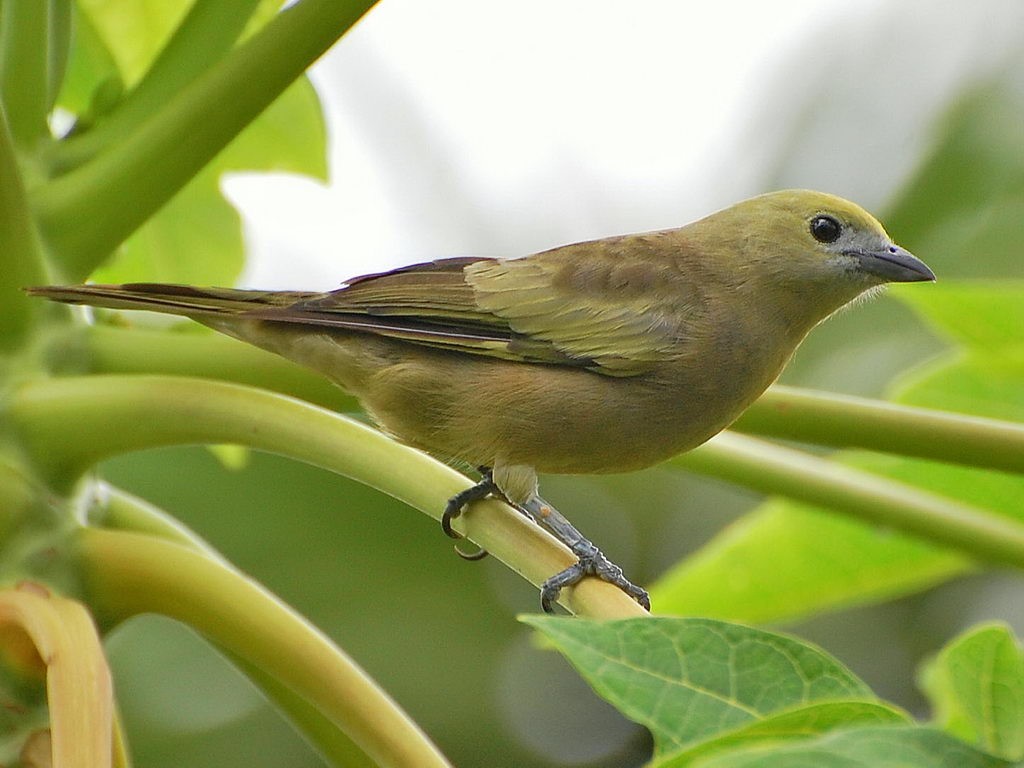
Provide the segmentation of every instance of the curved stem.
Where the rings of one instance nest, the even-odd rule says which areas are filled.
[[[1024,472],[1024,425],[984,418],[944,412],[855,397],[774,385],[731,426],[734,431],[844,448],[860,448],[1015,472]]]
[[[327,716],[309,701],[262,669],[219,646],[220,650],[288,717],[294,725],[321,754],[336,765],[346,768],[377,768],[377,764],[361,749]]]
[[[72,36],[72,0],[49,0],[48,46],[46,112],[50,112],[55,104],[62,88],[70,55]]]
[[[7,412],[39,467],[58,488],[69,489],[85,469],[117,453],[167,445],[234,443],[282,455],[341,474],[380,490],[438,519],[448,499],[473,483],[451,468],[360,423],[306,403],[268,392],[216,381],[157,376],[88,376],[32,382],[13,392]],[[453,526],[536,586],[576,561],[568,549],[512,508],[493,499],[475,503],[471,513],[461,516]],[[640,615],[645,612],[618,588],[597,579],[588,579],[562,593],[559,602],[572,612],[596,618],[617,618]]]
[[[90,523],[103,528],[146,534],[189,548],[227,566],[227,561],[197,534],[163,511],[145,501],[103,482],[98,482],[96,491],[97,503],[90,505],[89,515]],[[283,711],[321,753],[346,766],[372,765],[368,758],[327,718],[314,706],[265,671],[224,648],[220,649]]]
[[[21,148],[31,147],[47,133],[46,115],[48,110],[49,78],[49,2],[7,2],[0,5],[0,100],[7,115],[14,140]]]
[[[0,328],[4,329],[0,337],[0,351],[17,348],[25,339],[36,318],[42,315],[43,309],[21,291],[24,286],[45,282],[46,268],[41,244],[36,232],[12,135],[8,123],[5,109],[0,104],[0,252],[4,266],[0,271]],[[37,3],[4,3],[3,8],[11,6],[35,6]]]
[[[271,103],[371,7],[375,0],[302,0],[281,12],[258,33],[226,55],[221,61],[182,90],[131,135],[70,172],[38,188],[35,201],[40,227],[71,278],[85,279],[112,249],[165,203]]]
[[[225,649],[267,673],[314,706],[380,765],[410,768],[448,767],[447,761],[408,717],[360,668],[318,630],[262,588],[230,568],[191,549],[146,535],[86,528],[79,531],[73,546],[81,559],[91,601],[103,616],[117,621],[139,613],[158,612],[188,624]]]
[[[916,535],[941,545],[951,547],[986,562],[1008,564],[1024,569],[1024,524],[983,510],[866,472],[756,439],[723,432],[704,445],[674,459],[673,463],[692,471],[734,482],[767,494],[782,495]]]
[[[146,534],[188,547],[217,560],[223,560],[222,556],[196,533],[162,510],[146,501],[102,481],[97,481],[92,493],[94,498],[88,509],[88,522],[97,527],[114,530],[122,530]]]

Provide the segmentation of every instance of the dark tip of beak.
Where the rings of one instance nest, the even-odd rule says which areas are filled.
[[[890,282],[903,282],[934,281],[936,277],[932,270],[922,261],[903,248],[895,245],[890,245],[883,250],[867,252],[856,251],[849,254],[858,257],[862,270]]]

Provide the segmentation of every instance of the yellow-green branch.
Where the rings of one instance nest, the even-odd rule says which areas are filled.
[[[366,425],[294,399],[261,390],[209,380],[161,376],[110,376],[73,377],[33,382],[14,392],[7,410],[25,447],[54,486],[69,490],[83,472],[105,458],[125,452],[168,445],[233,443],[285,456],[347,476],[390,495],[438,519],[448,499],[471,484],[458,472],[418,451],[399,444]],[[536,586],[575,561],[569,550],[504,503],[488,500],[474,504],[472,512],[457,519],[455,527]],[[596,579],[588,579],[572,589],[564,590],[560,602],[573,613],[599,618],[618,618],[639,615],[644,611],[620,590]]]
[[[698,448],[673,460],[678,466],[749,487],[766,494],[781,495],[881,525],[904,531],[971,556],[983,562],[1007,564],[1024,569],[1024,523],[860,470],[760,440],[726,432]]]
[[[81,560],[90,601],[105,620],[121,620],[139,613],[156,612],[187,623],[221,647],[268,674],[309,703],[345,733],[380,765],[398,768],[447,768],[449,764],[422,732],[368,676],[324,635],[269,593],[234,570],[190,548],[143,534],[85,528],[78,532],[74,546]]]
[[[1024,472],[1024,425],[861,398],[776,385],[769,389],[732,427],[734,431],[844,448],[859,448],[1015,472]]]

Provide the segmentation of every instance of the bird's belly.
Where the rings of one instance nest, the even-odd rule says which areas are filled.
[[[647,377],[615,378],[579,369],[499,361],[489,358],[439,355],[427,365],[408,360],[380,372],[362,398],[375,418],[400,439],[440,456],[462,460],[477,465],[515,464],[530,466],[541,472],[568,474],[620,472],[647,467],[700,444],[732,422],[778,374],[777,365],[768,371],[697,370]]]

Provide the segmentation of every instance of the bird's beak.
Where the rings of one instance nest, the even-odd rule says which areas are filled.
[[[858,259],[862,270],[890,282],[935,281],[935,275],[927,265],[908,251],[896,245],[890,244],[878,250],[866,251],[852,251],[847,253]]]

